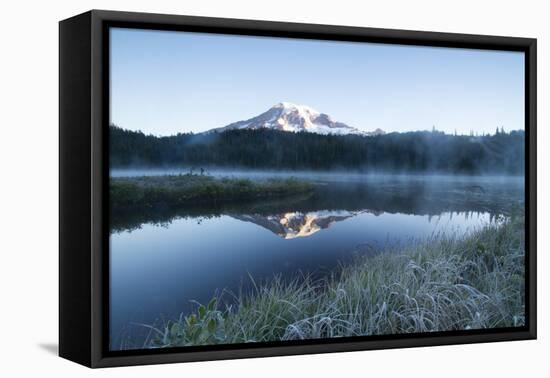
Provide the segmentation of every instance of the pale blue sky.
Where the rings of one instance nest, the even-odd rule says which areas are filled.
[[[111,122],[123,128],[158,135],[171,135],[180,132],[199,132],[256,116],[279,102],[285,101],[309,106],[353,127],[367,131],[381,128],[387,132],[425,130],[435,127],[448,133],[493,132],[498,125],[510,130],[524,128],[524,54],[519,52],[512,52],[289,39],[114,28],[111,32]]]

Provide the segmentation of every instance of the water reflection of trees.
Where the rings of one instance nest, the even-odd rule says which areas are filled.
[[[431,222],[435,218],[440,219],[444,216],[447,215],[451,221],[455,216],[462,216],[466,220],[483,217],[486,214],[490,215],[488,221],[492,223],[494,222],[502,220],[507,216],[508,211],[501,211],[497,213],[491,212],[488,213],[483,211],[478,211],[471,210],[467,211],[456,211],[442,212],[436,215],[430,214],[428,216],[428,221]]]
[[[263,216],[292,212],[310,212],[322,210],[368,211],[375,214],[394,213],[435,216],[447,213],[465,214],[467,218],[480,213],[488,213],[493,221],[497,216],[508,215],[515,207],[523,206],[523,187],[493,184],[486,184],[482,186],[469,184],[432,182],[424,183],[393,183],[379,184],[351,183],[319,183],[315,192],[307,195],[299,195],[276,199],[207,204],[187,205],[183,207],[163,206],[118,209],[111,214],[111,232],[117,232],[139,228],[142,224],[152,224],[167,225],[173,220],[179,218],[192,218],[199,222],[226,214],[251,214]]]

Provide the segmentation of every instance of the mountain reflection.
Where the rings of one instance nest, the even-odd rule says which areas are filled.
[[[264,216],[258,214],[246,215],[248,214],[238,215],[234,215],[230,214],[231,217],[239,220],[256,224],[268,230],[285,239],[291,239],[311,236],[316,233],[331,226],[333,223],[345,220],[362,212],[363,211],[350,211],[342,210],[336,211],[322,210],[324,211],[300,212],[289,212],[281,214]]]

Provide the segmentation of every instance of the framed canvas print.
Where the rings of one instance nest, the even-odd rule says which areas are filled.
[[[96,367],[528,339],[536,338],[536,41],[532,39],[102,11],[92,11],[60,22],[60,356],[92,367]]]

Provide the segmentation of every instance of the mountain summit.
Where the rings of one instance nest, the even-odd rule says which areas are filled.
[[[385,133],[382,130],[378,129],[373,132],[364,132],[340,122],[334,121],[330,116],[303,105],[298,105],[287,102],[282,102],[275,105],[265,112],[253,118],[246,120],[233,123],[221,128],[214,129],[211,131],[221,132],[229,130],[242,129],[259,129],[264,128],[292,132],[308,132],[327,135],[329,134],[338,135],[350,135],[348,134],[371,136]]]

